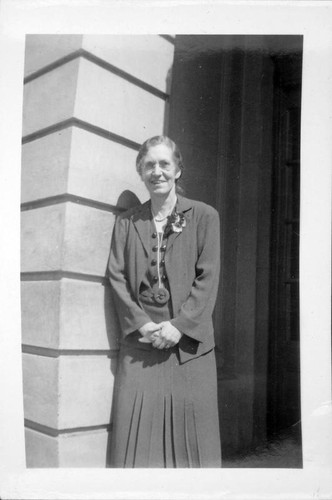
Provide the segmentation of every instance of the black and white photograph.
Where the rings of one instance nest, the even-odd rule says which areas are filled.
[[[323,22],[324,6],[316,7],[318,34],[311,25],[310,2],[289,2],[289,28],[284,29],[288,11],[276,2],[252,2],[252,15],[238,22],[240,3],[249,14],[249,6],[237,1],[212,3],[206,11],[204,3],[133,6],[132,2],[114,5],[97,2],[89,25],[93,5],[81,3],[77,19],[69,4],[27,2],[28,7],[5,5],[1,35],[17,58],[10,57],[9,72],[15,74],[15,112],[19,119],[13,125],[14,156],[4,144],[3,165],[12,157],[14,195],[6,205],[15,207],[10,229],[18,240],[4,260],[4,284],[13,262],[8,314],[16,317],[12,337],[4,340],[4,372],[16,390],[4,387],[4,452],[10,440],[7,429],[17,423],[17,442],[4,470],[6,487],[0,498],[138,498],[285,498],[327,498],[331,465],[331,346],[329,306],[330,252],[330,179],[332,95],[327,83],[332,79],[330,21]],[[107,31],[101,12],[115,13]],[[192,23],[176,18],[192,11]],[[275,7],[275,29],[269,25]],[[330,16],[332,3],[323,1]],[[227,29],[223,14],[232,21]],[[9,88],[3,77],[0,88]],[[218,13],[219,29],[212,13]]]
[[[22,335],[27,467],[106,467],[214,467],[230,467],[302,467],[301,449],[299,297],[300,122],[301,118],[302,36],[160,35],[26,35],[22,162]]]

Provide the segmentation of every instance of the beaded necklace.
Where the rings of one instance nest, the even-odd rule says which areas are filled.
[[[165,304],[169,299],[169,293],[162,282],[160,270],[161,258],[161,248],[164,235],[164,229],[166,225],[166,221],[162,224],[157,220],[154,217],[154,222],[156,230],[157,236],[157,270],[158,284],[158,288],[154,294],[154,299],[160,304]],[[163,219],[166,220],[167,216]]]

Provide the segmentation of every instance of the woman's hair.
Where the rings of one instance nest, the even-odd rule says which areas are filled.
[[[143,143],[139,150],[136,160],[136,166],[137,172],[141,175],[142,166],[144,159],[148,152],[150,148],[162,144],[166,145],[172,152],[174,160],[181,172],[181,175],[184,169],[183,161],[181,153],[176,143],[166,136],[161,135],[159,136],[155,136],[150,138]],[[178,182],[181,176],[177,179]]]

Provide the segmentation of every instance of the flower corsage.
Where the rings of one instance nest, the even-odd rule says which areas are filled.
[[[167,224],[166,225],[165,232],[167,235],[171,233],[180,233],[186,225],[186,221],[185,217],[183,213],[179,213],[174,210],[170,216],[168,216]]]

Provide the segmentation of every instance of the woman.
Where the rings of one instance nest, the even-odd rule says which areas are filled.
[[[221,463],[212,313],[215,305],[219,276],[219,217],[215,209],[201,202],[193,201],[178,195],[176,186],[183,169],[181,154],[175,143],[165,136],[156,136],[146,141],[141,147],[136,162],[137,170],[150,195],[150,200],[142,205],[128,211],[117,219],[114,230],[109,265],[109,273],[123,335],[114,390],[110,466],[115,467],[220,467]]]

